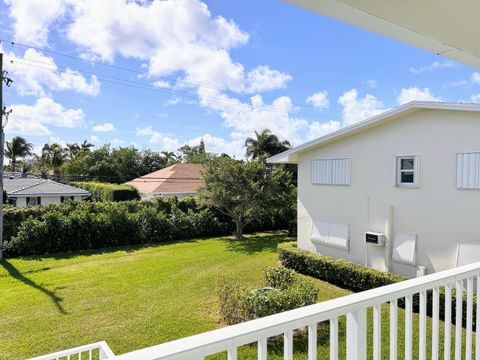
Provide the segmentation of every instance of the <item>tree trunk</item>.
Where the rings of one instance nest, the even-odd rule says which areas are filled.
[[[236,227],[235,234],[234,234],[236,239],[239,240],[243,240],[243,229],[244,225],[241,220],[242,219],[236,219],[235,221]]]

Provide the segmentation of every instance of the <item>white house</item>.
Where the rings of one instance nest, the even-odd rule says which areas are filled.
[[[32,205],[46,205],[56,203],[61,203],[68,200],[81,201],[91,195],[88,191],[68,185],[59,183],[54,181],[40,178],[4,178],[4,188],[7,194],[8,202],[18,207],[22,207]]]
[[[412,102],[294,148],[269,159],[273,163],[298,163],[298,247],[312,251],[349,260],[383,270],[387,270],[413,277],[426,271],[433,272],[480,260],[480,105],[457,103]]]

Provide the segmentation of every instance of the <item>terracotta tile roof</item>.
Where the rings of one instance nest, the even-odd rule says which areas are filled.
[[[203,183],[201,179],[201,173],[205,168],[205,166],[201,164],[176,164],[160,170],[159,170],[135,179],[127,183],[137,188],[142,193],[194,193]]]

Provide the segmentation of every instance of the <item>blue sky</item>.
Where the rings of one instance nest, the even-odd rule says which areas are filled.
[[[0,5],[0,38],[18,43],[2,42],[7,69],[15,84],[6,91],[6,105],[13,110],[6,131],[7,139],[17,135],[24,136],[38,148],[46,142],[71,142],[89,140],[97,146],[107,143],[117,146],[133,145],[141,149],[174,150],[183,144],[197,144],[203,137],[208,151],[223,152],[242,157],[244,138],[266,127],[295,145],[412,100],[463,101],[480,101],[480,74],[471,68],[410,46],[307,11],[278,0],[208,1],[182,0],[127,1],[123,0],[4,0]]]

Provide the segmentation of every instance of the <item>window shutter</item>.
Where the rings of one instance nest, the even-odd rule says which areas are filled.
[[[41,205],[41,197],[37,197],[37,205]]]
[[[457,188],[462,189],[480,189],[480,152],[473,152],[469,153],[457,153]]]
[[[349,158],[341,158],[337,159],[322,159],[312,160],[311,169],[312,180],[312,184],[325,185],[350,185],[351,159]]]
[[[317,243],[321,245],[325,245],[345,250],[348,250],[349,242],[349,224],[338,224],[326,222],[321,220],[317,220],[312,223],[311,236],[311,242]]]

